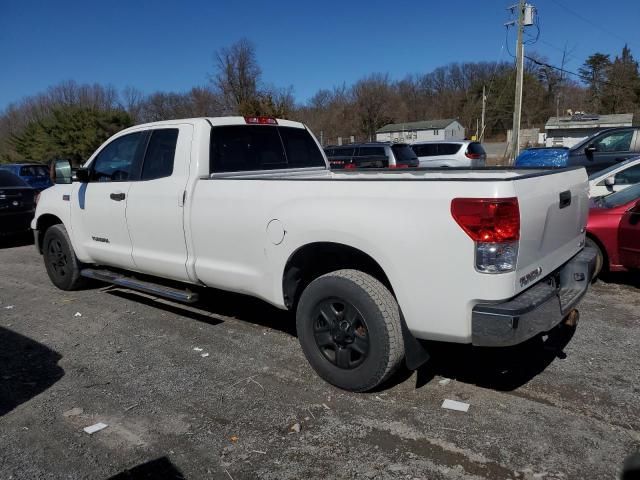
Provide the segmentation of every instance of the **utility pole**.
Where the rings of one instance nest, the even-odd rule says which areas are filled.
[[[516,66],[516,79],[515,94],[514,111],[511,143],[511,153],[510,164],[513,165],[519,153],[519,138],[521,119],[524,60],[523,29],[524,31],[524,18],[526,5],[525,0],[519,0],[518,6],[517,35]]]
[[[485,85],[483,85],[482,100],[481,128],[480,133],[478,139],[479,142],[482,142],[484,138],[485,126],[486,101]]]

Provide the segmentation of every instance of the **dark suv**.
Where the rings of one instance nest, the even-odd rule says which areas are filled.
[[[324,149],[332,169],[380,168],[415,168],[419,166],[418,158],[408,144],[387,142],[371,142],[367,143],[353,144],[339,146],[329,146]]]

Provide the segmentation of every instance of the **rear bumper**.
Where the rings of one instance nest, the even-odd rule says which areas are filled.
[[[532,287],[509,300],[501,303],[481,303],[474,306],[472,314],[472,345],[492,347],[517,345],[538,334],[552,329],[575,307],[587,291],[594,273],[596,258],[596,251],[590,248],[585,248],[568,262]]]

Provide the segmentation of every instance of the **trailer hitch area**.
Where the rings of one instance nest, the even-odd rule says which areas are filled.
[[[565,326],[575,328],[577,325],[579,321],[580,315],[578,310],[574,308],[563,318],[562,322]]]

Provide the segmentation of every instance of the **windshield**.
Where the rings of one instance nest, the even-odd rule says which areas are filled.
[[[400,162],[418,159],[416,155],[409,145],[403,144],[401,145],[394,145],[391,147],[397,162],[398,161],[402,161]]]
[[[630,187],[602,198],[597,201],[597,205],[607,208],[615,208],[626,204],[635,200],[640,199],[640,183]]]
[[[28,186],[24,181],[17,176],[12,173],[5,170],[0,170],[0,187],[24,187]]]

